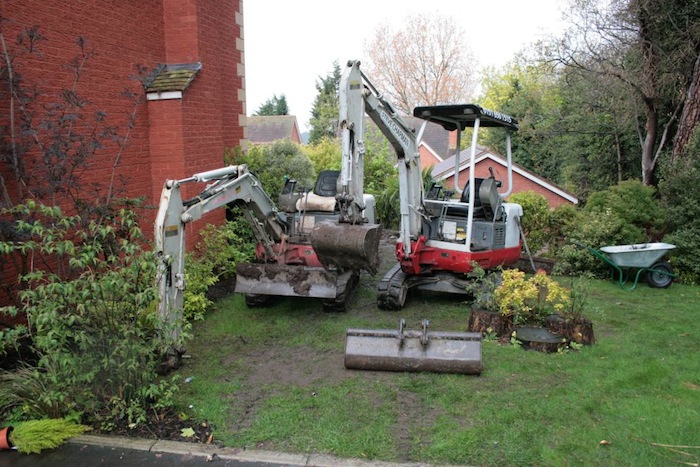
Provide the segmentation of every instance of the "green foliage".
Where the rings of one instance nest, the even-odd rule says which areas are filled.
[[[671,252],[671,261],[675,272],[678,276],[677,281],[689,284],[696,284],[700,283],[700,228],[697,224],[680,229],[666,236],[663,241],[676,245],[677,248]]]
[[[342,152],[340,143],[338,139],[334,137],[327,136],[307,145],[303,149],[311,161],[315,172],[319,173],[324,170],[340,170],[341,166]]]
[[[132,211],[122,210],[107,223],[90,222],[84,227],[79,217],[64,217],[59,209],[28,202],[6,210],[2,213],[15,218],[16,240],[0,242],[1,251],[7,255],[24,253],[41,260],[19,278],[25,287],[19,294],[21,307],[5,307],[2,312],[14,315],[20,311],[26,313],[28,325],[2,335],[1,349],[16,345],[18,339],[26,338],[37,359],[36,364],[13,374],[3,373],[0,394],[0,410],[11,411],[19,418],[61,417],[74,413],[82,413],[89,422],[108,418],[124,418],[133,423],[144,422],[147,410],[170,404],[174,386],[165,380],[157,384],[155,370],[165,349],[170,345],[153,305],[157,298],[155,283],[157,263],[153,253],[141,250],[143,239],[137,223],[138,215]]]
[[[610,273],[609,267],[590,253],[587,249],[578,247],[574,242],[597,249],[606,245],[630,244],[629,238],[625,234],[624,223],[611,209],[599,212],[587,212],[579,211],[574,222],[564,231],[565,243],[556,251],[556,258],[555,273],[566,275],[577,275],[583,272],[589,272],[597,277],[608,277]]]
[[[579,218],[579,212],[576,206],[569,204],[562,204],[553,209],[550,213],[549,218],[549,228],[550,236],[548,245],[550,255],[555,255],[559,248],[567,242],[566,238],[569,232],[572,232]]]
[[[369,143],[365,155],[365,192],[374,193],[380,193],[386,189],[389,185],[388,180],[397,176],[396,163],[389,159],[388,150],[374,149]],[[426,175],[424,170],[423,176]]]
[[[379,194],[376,200],[376,214],[379,222],[386,228],[391,229],[395,229],[399,228],[400,214],[400,190],[398,177],[395,173],[393,176],[386,178],[383,182],[384,188]],[[426,190],[432,185],[433,181],[430,168],[425,168],[422,172],[423,185]]]
[[[583,197],[596,190],[602,190],[621,179],[631,178],[639,173],[640,162],[634,114],[620,105],[620,89],[612,80],[599,77],[593,79],[554,68],[548,62],[520,57],[501,71],[489,70],[484,85],[483,105],[513,116],[518,119],[520,128],[513,136],[513,157],[517,163]],[[494,131],[486,131],[485,145],[504,151],[503,138]]]
[[[53,449],[59,446],[69,439],[76,436],[80,435],[89,430],[89,427],[81,425],[63,418],[51,419],[32,420],[16,424],[13,429],[10,438],[12,442],[17,448],[19,452],[26,454],[37,454],[46,449]]]
[[[253,115],[256,116],[264,116],[285,115],[289,115],[289,110],[285,95],[283,94],[279,97],[275,94],[272,98],[267,100],[264,104],[261,105],[258,109]]]
[[[534,254],[538,252],[546,246],[551,237],[549,230],[551,211],[548,203],[545,197],[532,191],[523,191],[525,192],[515,193],[509,197],[509,202],[520,204],[523,208],[522,225],[530,250]]]
[[[381,223],[386,229],[398,229],[400,218],[400,205],[399,184],[398,177],[394,176],[386,180],[386,187],[379,195],[376,199],[376,213],[377,221]]]
[[[593,193],[588,199],[583,211],[591,214],[600,213],[606,210],[610,210],[622,220],[623,235],[628,243],[634,243],[657,239],[665,224],[664,216],[656,196],[656,191],[654,187],[646,186],[637,180],[630,180],[621,182],[605,190]]]
[[[555,267],[558,274],[572,275],[584,272],[589,272],[598,277],[610,276],[610,267],[595,257],[585,248],[580,248],[577,244],[596,249],[608,245],[623,245],[657,240],[665,225],[663,212],[655,195],[654,188],[645,186],[637,181],[626,181],[591,195],[586,206],[574,215],[571,211],[561,211],[556,214],[559,221],[559,230],[564,239],[564,244],[554,252],[558,263]]]
[[[488,271],[484,269],[476,262],[472,262],[472,270],[469,275],[470,279],[467,286],[467,292],[472,298],[472,309],[484,310],[485,311],[496,312],[500,311],[498,304],[495,300],[493,295],[495,290],[501,283],[502,268],[498,268],[494,270]]]
[[[333,64],[333,70],[327,74],[325,78],[319,78],[316,84],[316,88],[318,92],[313,104],[311,112],[310,127],[309,144],[314,144],[319,142],[325,137],[336,138],[338,129],[339,110],[338,91],[341,75],[340,68],[336,60]]]
[[[678,280],[687,283],[700,283],[700,191],[697,186],[700,179],[700,130],[696,130],[681,157],[663,167],[662,176],[659,188],[662,197],[661,201],[670,232],[663,240],[678,246],[671,253],[672,261],[675,271],[679,276]]]
[[[276,200],[284,187],[285,177],[294,178],[299,182],[298,186],[312,187],[315,180],[314,168],[312,162],[299,145],[289,140],[280,140],[271,144],[261,145],[252,145],[246,154],[240,156],[238,163],[247,164],[250,170],[260,181],[264,189],[272,200]]]
[[[220,226],[208,224],[200,231],[200,241],[195,247],[194,252],[187,254],[185,272],[187,285],[184,292],[184,303],[183,310],[184,318],[188,321],[203,319],[204,312],[211,305],[211,301],[207,298],[207,291],[223,277],[229,277],[235,274],[235,269],[237,264],[251,259],[254,254],[255,243],[248,225],[243,226],[244,219],[238,209],[234,207],[234,212],[239,213],[238,221],[230,221]]]

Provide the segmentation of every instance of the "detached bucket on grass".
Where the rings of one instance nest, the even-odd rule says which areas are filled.
[[[481,333],[440,332],[428,330],[429,322],[424,319],[422,331],[405,331],[405,320],[401,318],[398,330],[382,330],[348,329],[346,333],[345,354],[345,367],[349,369],[406,372],[429,372],[479,375],[482,369],[481,346]]]

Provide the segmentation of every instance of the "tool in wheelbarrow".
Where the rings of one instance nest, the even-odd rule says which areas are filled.
[[[646,272],[646,281],[650,287],[659,288],[668,288],[676,277],[670,264],[662,259],[668,251],[677,248],[673,244],[657,242],[625,245],[605,246],[599,250],[576,243],[580,248],[587,248],[589,252],[613,268],[618,274],[620,288],[627,290],[634,290],[642,274]],[[634,273],[634,279],[631,285],[626,285],[630,279]]]
[[[384,330],[350,329],[346,330],[345,355],[345,367],[349,369],[406,372],[429,372],[479,375],[482,369],[481,346],[481,334],[472,332],[451,332],[429,331],[429,320],[422,320],[422,331],[405,330],[405,320],[401,318],[399,324],[398,330]]]

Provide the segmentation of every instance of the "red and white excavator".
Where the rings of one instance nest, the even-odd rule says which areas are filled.
[[[520,205],[504,201],[512,191],[512,169],[510,132],[518,129],[517,121],[512,117],[472,104],[426,106],[414,108],[414,116],[426,121],[416,135],[395,110],[381,95],[361,71],[359,61],[350,61],[345,69],[341,83],[341,95],[348,99],[347,106],[362,108],[392,145],[398,158],[398,170],[400,193],[400,233],[396,246],[397,264],[386,273],[379,283],[377,301],[379,308],[393,310],[402,308],[410,288],[461,294],[467,294],[467,286],[475,263],[486,270],[518,262],[521,252],[521,231],[519,224],[523,211]],[[419,143],[427,122],[437,123],[449,131],[457,131],[457,151],[455,160],[454,191],[448,191],[434,185],[426,195],[421,174]],[[478,133],[481,126],[504,130],[507,150],[507,190],[499,192],[502,184],[493,174],[487,178],[477,178],[474,172]],[[473,129],[469,161],[469,178],[465,186],[459,186],[461,132],[467,128]],[[451,198],[453,193],[459,194],[458,199]]]

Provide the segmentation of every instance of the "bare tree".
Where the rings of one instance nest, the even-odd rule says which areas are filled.
[[[415,106],[463,102],[471,97],[476,86],[474,75],[476,65],[472,54],[464,39],[464,32],[451,18],[434,15],[428,16],[413,15],[406,18],[399,28],[392,28],[386,22],[376,30],[372,41],[365,43],[366,53],[370,60],[367,67],[367,72],[373,82],[400,111],[410,114]]]
[[[698,39],[696,25],[688,23],[688,18],[694,18],[689,9],[693,3],[681,0],[573,0],[569,20],[572,26],[553,55],[553,59],[566,66],[576,68],[584,72],[617,79],[628,88],[638,111],[638,133],[641,151],[641,178],[646,185],[655,183],[655,171],[661,156],[668,147],[683,106],[692,71]]]

